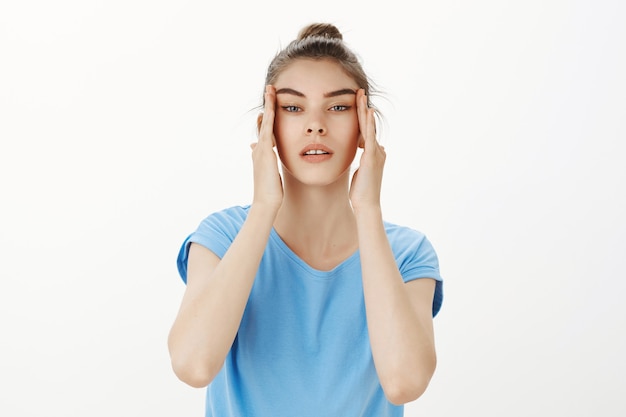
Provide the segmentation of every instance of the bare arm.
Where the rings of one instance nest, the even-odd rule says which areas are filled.
[[[220,370],[235,338],[270,231],[273,219],[273,212],[252,206],[242,228],[221,261],[217,256],[207,249],[195,243],[191,245],[188,262],[187,287],[177,316],[171,329],[168,342],[173,368],[178,377],[189,385],[196,387],[206,386]]]
[[[380,212],[358,213],[357,218],[367,320],[374,361],[381,384],[387,397],[392,403],[401,404],[415,400],[425,391],[435,370],[436,360],[432,315],[432,305],[435,286],[435,279],[417,279],[405,284],[400,274],[385,232]]]
[[[380,203],[380,194],[383,170],[386,157],[384,148],[376,141],[374,113],[367,105],[367,99],[361,89],[357,94],[357,110],[362,138],[361,143],[364,149],[358,170],[354,174],[350,191],[350,196],[356,219],[367,320],[375,367],[385,394],[391,403],[400,404],[409,402],[422,395],[429,383],[436,366],[432,316],[432,304],[436,282],[432,279],[418,279],[405,284],[399,271],[385,231]]]
[[[244,224],[221,260],[212,252],[196,243],[191,245],[188,258],[187,287],[178,313],[169,334],[168,346],[174,371],[181,380],[194,387],[207,386],[220,370],[236,336],[255,277],[270,234],[273,222],[282,201],[282,187],[273,146],[274,142],[273,131],[275,94],[272,87],[266,91],[266,105],[257,143],[252,145],[252,155],[254,167],[254,199]]]

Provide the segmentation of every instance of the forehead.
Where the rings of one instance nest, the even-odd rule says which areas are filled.
[[[285,88],[290,88],[307,93],[324,93],[346,88],[357,89],[358,85],[346,72],[340,64],[330,60],[320,60],[298,59],[286,67],[277,78],[274,84],[276,89]]]

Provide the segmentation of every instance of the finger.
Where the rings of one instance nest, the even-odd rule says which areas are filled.
[[[268,85],[266,88],[264,95],[264,101],[265,101],[263,117],[261,122],[261,126],[259,130],[259,142],[263,141],[272,140],[274,127],[275,109],[275,103],[276,99],[274,86]]]
[[[366,129],[367,133],[365,136],[365,146],[373,146],[377,144],[376,134],[376,130],[375,111],[371,108],[367,108],[367,113],[366,122],[367,126]]]
[[[357,110],[357,114],[359,126],[360,134],[361,132],[360,146],[362,146],[364,140],[367,133],[367,97],[365,96],[364,89],[358,89],[356,99]]]
[[[371,148],[377,144],[376,136],[375,109],[368,107],[368,98],[362,89],[361,93],[358,98],[359,125],[363,139],[363,147],[369,147]]]

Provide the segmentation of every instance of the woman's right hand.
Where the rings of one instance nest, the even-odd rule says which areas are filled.
[[[253,164],[254,188],[253,204],[259,204],[277,210],[281,206],[283,198],[283,193],[282,182],[278,168],[278,160],[274,149],[275,144],[274,127],[276,95],[274,87],[270,85],[266,86],[264,101],[265,100],[264,110],[258,133],[258,141],[251,144]]]

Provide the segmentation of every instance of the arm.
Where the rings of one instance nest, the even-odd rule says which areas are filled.
[[[361,89],[357,94],[357,112],[362,136],[360,142],[364,149],[358,170],[354,174],[350,190],[350,197],[356,218],[368,328],[375,366],[383,389],[390,402],[397,404],[407,403],[422,395],[429,383],[436,365],[432,317],[432,307],[435,285],[434,279],[418,279],[405,284],[399,271],[385,231],[380,203],[382,176],[386,155],[384,149],[376,140],[374,114],[372,109],[368,108],[366,97]]]
[[[380,212],[372,211],[364,211],[357,214],[366,314],[374,361],[381,384],[389,401],[395,404],[403,404],[417,399],[426,389],[435,370],[436,360],[432,315],[432,305],[435,286],[435,279],[418,279],[405,283],[400,274],[385,232]]]
[[[274,91],[270,87],[266,93],[265,113],[260,127],[258,143],[252,145],[252,155],[254,167],[254,198],[246,220],[238,234],[221,260],[213,253],[200,245],[192,244],[189,252],[187,274],[187,285],[178,314],[169,333],[168,346],[174,371],[181,380],[194,387],[207,386],[219,372],[236,336],[255,277],[270,234],[274,219],[282,201],[282,186],[277,167],[277,159],[273,149]]]

